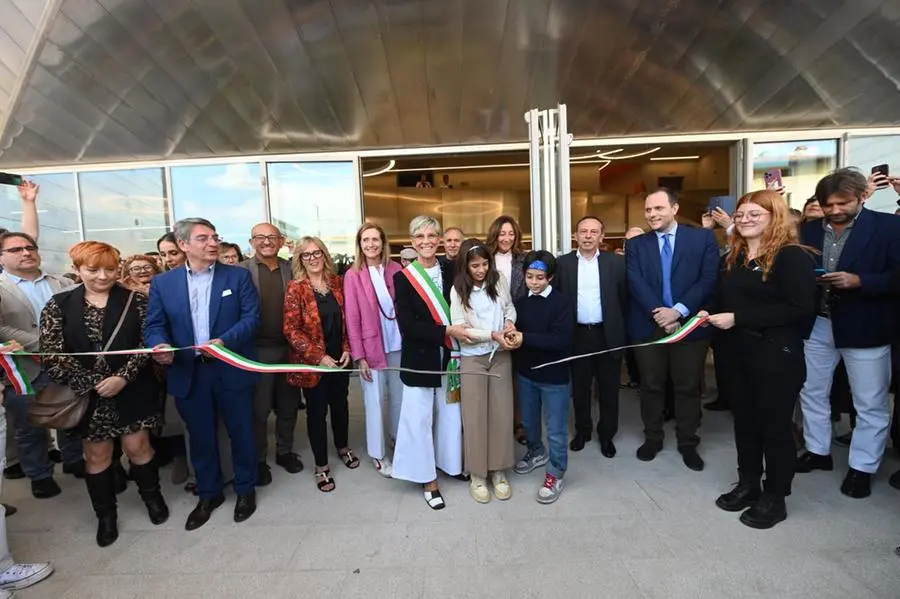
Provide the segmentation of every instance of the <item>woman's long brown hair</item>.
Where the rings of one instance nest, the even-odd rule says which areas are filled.
[[[755,204],[772,214],[769,224],[763,232],[758,253],[754,260],[762,270],[763,280],[767,279],[778,253],[785,247],[791,245],[799,245],[798,232],[796,225],[792,221],[789,207],[786,201],[778,192],[770,190],[761,190],[744,194],[737,203],[736,211],[746,204],[751,203]],[[726,267],[729,272],[741,259],[744,266],[749,263],[747,242],[740,233],[739,229],[735,227],[729,243],[729,251],[725,259]],[[809,251],[815,251],[811,248],[800,246]]]
[[[464,307],[471,310],[470,299],[475,283],[468,269],[469,260],[479,257],[488,261],[489,268],[483,287],[492,301],[496,301],[498,296],[497,285],[499,281],[500,275],[496,268],[493,257],[486,245],[476,238],[470,238],[463,242],[455,263],[456,269],[454,287],[459,295]]]
[[[512,256],[518,256],[525,253],[524,249],[521,229],[517,222],[512,216],[506,215],[501,215],[494,220],[489,227],[485,244],[492,256],[498,252],[498,241],[501,228],[505,224],[510,224],[515,234],[515,241],[511,249]]]

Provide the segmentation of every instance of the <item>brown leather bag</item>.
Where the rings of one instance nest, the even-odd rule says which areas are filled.
[[[84,418],[90,404],[90,392],[78,394],[68,386],[50,382],[48,386],[37,392],[33,400],[29,403],[28,414],[30,424],[37,427],[59,429],[71,429],[77,427]],[[135,292],[131,292],[116,326],[102,351],[108,351],[122,326],[131,304]]]

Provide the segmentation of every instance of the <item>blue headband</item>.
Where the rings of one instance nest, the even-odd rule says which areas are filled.
[[[537,270],[546,272],[550,271],[548,265],[544,262],[540,260],[535,260],[528,265],[526,269],[532,270],[530,269]]]

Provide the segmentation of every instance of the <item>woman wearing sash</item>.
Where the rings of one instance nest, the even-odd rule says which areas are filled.
[[[458,374],[442,375],[440,371],[458,370],[459,356],[458,340],[470,342],[464,326],[450,326],[449,295],[453,280],[453,266],[447,262],[438,262],[436,254],[441,238],[441,225],[431,216],[418,216],[410,224],[410,234],[418,258],[394,277],[397,321],[402,334],[401,367],[408,369],[433,372],[402,372],[403,395],[392,474],[393,478],[423,484],[425,500],[432,509],[443,509],[445,504],[438,487],[436,468],[452,476],[462,475],[462,432]]]
[[[359,370],[366,417],[367,450],[377,472],[386,477],[391,477],[392,465],[386,454],[384,411],[387,403],[389,414],[388,432],[392,440],[396,441],[403,387],[397,371],[385,372],[379,370],[389,366],[396,367],[400,365],[401,338],[394,303],[394,275],[400,272],[400,266],[391,260],[385,232],[378,224],[364,223],[356,235],[356,261],[344,276],[345,308],[351,355]]]

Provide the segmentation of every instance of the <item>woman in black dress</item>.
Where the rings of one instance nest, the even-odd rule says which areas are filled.
[[[815,319],[817,296],[815,266],[811,251],[798,244],[797,232],[785,201],[777,192],[767,190],[749,193],[740,199],[734,212],[735,231],[730,241],[730,252],[723,258],[714,315],[704,311],[710,324],[722,330],[718,343],[724,384],[732,405],[738,462],[739,482],[735,488],[717,499],[716,505],[725,511],[743,511],[740,521],[753,528],[769,528],[786,518],[785,497],[790,494],[795,465],[796,453],[792,432],[792,413],[806,375],[803,342],[810,334]],[[763,471],[767,478],[761,490]]]
[[[154,375],[150,354],[108,356],[44,356],[43,365],[51,379],[89,397],[89,408],[76,430],[82,437],[87,471],[86,484],[98,520],[97,543],[102,547],[112,544],[118,537],[116,498],[112,468],[114,439],[121,438],[123,448],[131,463],[131,475],[147,508],[151,523],[159,525],[167,520],[169,512],[160,490],[158,469],[149,439],[149,430],[160,425],[158,381]],[[40,337],[41,353],[67,353],[101,351],[109,344],[109,351],[143,348],[143,327],[147,309],[147,299],[143,294],[132,292],[117,283],[119,252],[108,244],[92,241],[75,244],[69,253],[82,284],[52,297],[42,312]]]

